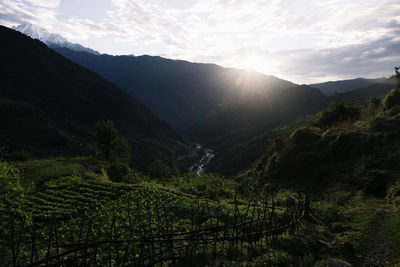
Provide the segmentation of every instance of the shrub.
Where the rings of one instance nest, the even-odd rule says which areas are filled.
[[[224,179],[220,176],[211,174],[206,174],[199,176],[192,174],[193,175],[188,175],[182,178],[177,179],[176,184],[180,190],[186,193],[198,195],[202,197],[206,197],[215,200],[222,198],[233,197],[233,182]]]
[[[171,166],[167,163],[161,160],[155,160],[148,168],[148,173],[151,178],[164,179],[164,180],[180,174],[179,171],[176,166],[172,165]]]
[[[380,107],[381,103],[381,99],[378,97],[371,97],[369,101],[369,107],[371,108],[375,108],[375,109]]]
[[[291,135],[289,139],[293,145],[294,144],[299,145],[308,143],[313,142],[319,139],[320,137],[320,131],[318,128],[312,127],[303,127],[294,131]]]
[[[367,179],[368,181],[365,186],[365,192],[376,197],[385,197],[388,186],[391,181],[391,178],[385,170],[372,170],[367,172]]]
[[[360,118],[361,112],[359,108],[354,105],[350,104],[339,104],[332,101],[328,106],[328,107],[316,115],[315,121],[315,125],[322,128],[328,128],[342,121],[355,120]]]
[[[19,179],[20,179],[19,170],[13,167],[9,164],[5,162],[0,162],[0,200],[9,199],[10,199],[22,192],[23,188],[20,186]]]
[[[111,180],[117,182],[123,182],[129,179],[129,176],[131,171],[128,165],[125,163],[117,161],[110,163],[107,169],[107,172]]]
[[[383,101],[383,105],[385,109],[390,109],[397,105],[400,105],[400,89],[393,89],[384,97]]]
[[[377,116],[370,120],[370,126],[372,130],[379,131],[397,131],[400,129],[399,125],[400,121],[400,106],[398,106],[384,112],[380,112]]]

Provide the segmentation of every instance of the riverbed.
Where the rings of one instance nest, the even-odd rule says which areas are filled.
[[[195,174],[199,176],[201,176],[204,172],[206,168],[206,167],[209,163],[215,156],[215,154],[213,150],[208,148],[203,148],[202,145],[198,144],[195,144],[197,149],[201,152],[203,152],[201,159],[192,166],[190,167],[190,171]]]

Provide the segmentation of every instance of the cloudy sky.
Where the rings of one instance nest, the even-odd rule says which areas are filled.
[[[11,27],[22,23],[29,23],[45,28],[50,32],[60,34],[69,40],[108,54],[160,55],[165,57],[200,62],[216,63],[225,66],[253,69],[263,73],[270,74],[299,83],[307,83],[359,77],[379,77],[392,75],[394,65],[400,65],[400,0],[394,0],[146,0],[0,0],[0,24]]]

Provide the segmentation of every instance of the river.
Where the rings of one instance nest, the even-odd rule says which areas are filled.
[[[200,176],[203,174],[206,167],[208,165],[212,158],[214,158],[215,154],[213,150],[212,149],[204,148],[199,144],[195,144],[197,149],[200,151],[202,151],[204,153],[199,161],[194,164],[194,165],[190,167],[190,171],[195,174],[199,176]]]

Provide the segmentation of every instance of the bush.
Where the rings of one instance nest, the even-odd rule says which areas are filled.
[[[391,178],[385,170],[370,170],[372,171],[368,171],[367,176],[368,181],[365,186],[365,192],[368,194],[373,195],[373,196],[382,198],[386,196],[387,189],[391,181]]]
[[[338,104],[334,102],[331,102],[328,107],[316,115],[315,121],[315,125],[322,128],[328,128],[340,122],[359,119],[361,115],[360,109],[354,105],[350,104]]]
[[[311,143],[320,139],[320,131],[318,128],[312,127],[303,127],[296,130],[291,134],[290,139],[291,143],[294,144],[299,145],[304,144]]]
[[[233,182],[224,179],[220,176],[211,174],[205,174],[200,176],[194,175],[189,175],[180,178],[175,181],[176,186],[183,192],[209,198],[215,200],[222,198],[227,198],[233,196]]]
[[[20,183],[19,178],[20,180],[19,170],[13,167],[7,163],[5,162],[0,162],[0,200],[9,199],[10,199],[21,193],[23,189],[20,185]]]
[[[123,182],[127,180],[129,180],[130,173],[131,171],[129,167],[126,163],[115,161],[117,162],[113,162],[110,164],[109,165],[107,169],[107,172],[111,180],[115,182]]]
[[[381,98],[377,97],[371,97],[369,101],[369,107],[375,109],[379,108],[381,104]]]
[[[393,89],[384,97],[383,101],[383,105],[385,109],[390,109],[397,105],[400,105],[400,89]]]
[[[370,121],[370,126],[372,130],[379,131],[384,131],[388,132],[392,131],[396,131],[400,130],[400,108],[396,107],[393,108],[385,112],[381,112],[376,116],[372,119]]]
[[[148,168],[148,173],[151,178],[155,178],[165,180],[170,178],[174,176],[178,176],[180,173],[177,167],[173,165],[170,166],[169,164],[161,160],[155,160]]]

